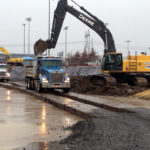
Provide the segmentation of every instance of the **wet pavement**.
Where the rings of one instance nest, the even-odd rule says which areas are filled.
[[[108,96],[92,95],[88,95],[80,94],[72,92],[69,93],[69,96],[76,97],[80,99],[85,99],[89,101],[89,102],[91,101],[99,104],[103,104],[109,106],[115,107],[118,108],[122,108],[120,109],[124,108],[128,109],[129,108],[143,108],[150,109],[150,91],[146,91],[135,95],[127,97],[119,96]],[[147,97],[143,97],[146,95],[143,96],[142,94],[144,93],[145,94],[146,92],[147,96],[146,94]]]
[[[64,94],[72,98],[74,97],[80,99],[84,99],[90,102],[99,103],[97,104],[102,104],[118,108],[122,109],[127,108],[143,108],[150,109],[150,90],[145,90],[147,91],[137,93],[137,94],[130,96],[126,97],[120,96],[103,96],[99,95],[81,94],[73,92],[69,92],[68,94]],[[25,86],[24,83],[20,82],[15,82],[15,84],[21,86]],[[69,104],[69,99],[66,99],[62,101],[67,101]],[[50,96],[51,95],[45,94],[46,96]],[[94,109],[93,107],[92,109]]]
[[[63,139],[69,135],[70,135],[71,131],[67,130],[64,130],[65,127],[71,126],[81,120],[83,120],[81,118],[77,117],[59,109],[49,104],[43,102],[31,96],[24,94],[21,93],[17,91],[9,90],[4,88],[0,88],[0,134],[1,132],[0,141],[0,150],[9,150],[14,148],[21,147],[30,143],[37,142],[44,142],[46,143],[50,141],[54,141]]]

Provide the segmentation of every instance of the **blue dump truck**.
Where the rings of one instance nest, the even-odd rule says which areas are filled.
[[[35,60],[31,61],[30,62],[26,67],[25,72],[25,81],[26,89],[35,90],[38,92],[42,92],[45,89],[50,89],[48,90],[57,89],[61,89],[66,93],[70,91],[70,79],[68,75],[68,74],[65,73],[62,67],[62,59],[59,57],[42,57],[44,56],[35,58]]]

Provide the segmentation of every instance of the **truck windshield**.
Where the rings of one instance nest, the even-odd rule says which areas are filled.
[[[0,69],[6,69],[6,65],[0,65]]]
[[[41,66],[50,67],[61,67],[62,66],[62,62],[59,60],[49,60],[47,61],[43,61],[41,62]]]

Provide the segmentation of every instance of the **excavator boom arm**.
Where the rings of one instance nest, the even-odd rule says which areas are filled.
[[[111,33],[106,27],[106,26],[103,22],[99,20],[94,16],[82,7],[81,7],[83,11],[85,11],[88,15],[92,16],[90,17],[88,16],[83,13],[80,12],[74,8],[70,6],[67,6],[67,11],[75,17],[85,24],[97,33],[102,39],[104,43],[105,49],[105,53],[110,52],[116,52],[115,44],[113,38],[112,34]]]
[[[83,13],[68,5],[67,0],[60,0],[58,3],[57,7],[54,14],[53,24],[51,34],[51,39],[46,41],[41,40],[41,39],[35,43],[34,47],[35,55],[41,54],[47,49],[55,48],[64,20],[67,12],[74,16],[93,30],[101,37],[104,43],[105,49],[104,53],[106,54],[108,52],[116,52],[115,44],[111,33],[107,28],[105,24],[96,17],[89,12],[84,8],[79,6],[87,15]]]
[[[0,52],[2,52],[6,55],[9,56],[9,54],[7,50],[5,48],[1,47],[0,48]]]

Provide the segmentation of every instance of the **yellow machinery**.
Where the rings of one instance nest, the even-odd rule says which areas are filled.
[[[6,63],[23,63],[23,59],[21,58],[9,58],[8,62]]]
[[[3,52],[5,55],[4,61],[7,62],[9,58],[10,57],[8,52],[5,48],[1,47],[0,48],[0,52]]]
[[[146,55],[146,53],[143,53],[139,55],[137,55],[137,53],[134,55],[130,55],[130,53],[127,57],[127,59],[123,60],[122,55],[122,53],[112,52],[108,53],[107,53],[103,59],[102,64],[102,68],[101,72],[102,74],[97,76],[96,75],[92,77],[92,82],[93,80],[94,84],[101,85],[105,86],[106,84],[109,85],[115,85],[119,83],[127,83],[131,85],[147,86],[150,85],[150,55]],[[104,72],[104,75],[101,75],[103,74]]]
[[[5,48],[1,47],[0,48],[1,53],[2,52],[7,56],[9,56],[9,54],[7,50]]]
[[[143,53],[144,54],[132,56],[128,56],[126,60],[123,61],[123,71],[130,72],[150,72],[150,55],[147,55]]]
[[[21,58],[11,58],[10,53],[9,55],[8,50],[4,49],[6,48],[0,47],[0,52],[3,52],[5,54],[5,58],[4,62],[7,62],[10,66],[17,65],[21,65],[23,63],[23,59]]]

